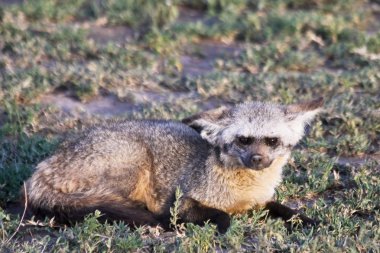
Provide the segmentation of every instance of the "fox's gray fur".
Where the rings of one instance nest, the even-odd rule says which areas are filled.
[[[178,186],[183,193],[180,209],[180,217],[182,221],[200,224],[208,220],[216,224],[221,232],[229,227],[229,215],[246,211],[251,208],[264,207],[271,201],[275,188],[281,181],[282,167],[286,164],[293,146],[303,137],[305,125],[311,121],[321,108],[322,99],[288,106],[258,102],[246,103],[230,107],[224,107],[202,113],[183,120],[183,122],[156,120],[138,120],[115,122],[96,126],[84,132],[80,138],[65,144],[52,156],[39,164],[35,172],[27,182],[27,192],[28,202],[36,214],[55,216],[58,221],[74,221],[97,209],[103,212],[107,219],[123,220],[131,224],[139,225],[148,224],[160,224],[167,226],[175,191]]]

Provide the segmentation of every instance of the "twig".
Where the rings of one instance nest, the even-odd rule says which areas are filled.
[[[24,209],[21,219],[16,230],[12,235],[7,241],[7,243],[10,242],[17,233],[19,230],[24,219],[26,213],[28,200],[26,188],[26,185],[24,181],[24,194],[25,198]]]

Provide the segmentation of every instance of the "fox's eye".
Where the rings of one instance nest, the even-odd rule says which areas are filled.
[[[253,137],[249,137],[239,136],[237,139],[238,143],[242,145],[249,145],[253,143],[254,139]]]
[[[274,147],[278,145],[279,143],[279,138],[274,137],[270,138],[268,137],[264,139],[266,145],[271,146],[269,147]]]

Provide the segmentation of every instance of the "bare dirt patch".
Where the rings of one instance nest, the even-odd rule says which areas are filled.
[[[23,2],[23,0],[0,0],[0,6],[5,6],[9,5],[22,4]]]
[[[39,100],[42,105],[47,106],[51,106],[57,109],[67,115],[75,118],[86,116],[90,117],[94,116],[107,118],[124,115],[143,110],[144,105],[153,104],[158,105],[166,103],[174,103],[175,101],[199,99],[199,95],[193,92],[171,92],[147,90],[142,89],[140,90],[131,90],[128,90],[127,97],[121,100],[114,94],[103,94],[96,97],[90,101],[85,103],[78,100],[67,93],[61,92],[56,92],[43,95]],[[204,104],[208,107],[206,101]]]
[[[126,43],[134,34],[133,30],[125,26],[117,26],[111,27],[101,26],[94,24],[90,24],[87,29],[88,29],[89,34],[88,35],[89,38],[94,40],[96,43],[101,44],[113,43],[120,44]]]
[[[104,96],[100,96],[88,103],[83,103],[74,98],[67,95],[63,93],[52,93],[41,96],[41,104],[49,106],[53,106],[65,113],[71,116],[77,117],[85,115],[101,115],[107,117],[123,114],[125,112],[133,110],[136,106],[126,102],[121,102],[113,95]]]
[[[213,71],[216,67],[216,61],[219,59],[228,59],[236,57],[243,51],[244,45],[236,43],[226,43],[218,41],[208,40],[203,40],[191,45],[181,57],[181,61],[184,75],[195,76],[201,75]]]
[[[361,156],[356,157],[352,157],[340,156],[336,161],[337,164],[340,165],[349,165],[357,167],[365,165],[368,161],[375,161],[378,163],[380,163],[380,153],[375,153],[377,154]]]
[[[205,16],[204,12],[194,9],[182,6],[179,9],[179,14],[177,22],[184,23],[197,21],[202,20],[206,17]]]

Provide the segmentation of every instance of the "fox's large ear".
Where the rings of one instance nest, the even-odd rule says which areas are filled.
[[[322,111],[323,99],[322,97],[318,98],[310,101],[300,102],[296,104],[289,105],[285,107],[285,114],[290,123],[290,124],[294,131],[298,132],[301,138],[304,133],[304,130],[305,126],[311,122],[320,111]]]
[[[221,107],[203,112],[189,117],[182,120],[183,123],[189,126],[199,132],[202,137],[212,144],[216,146],[218,135],[223,126],[221,123],[229,116],[231,111],[231,107],[227,106],[221,106]]]

